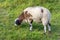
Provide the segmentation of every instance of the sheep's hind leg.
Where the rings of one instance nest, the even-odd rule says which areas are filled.
[[[44,35],[46,33],[47,21],[48,20],[42,19],[42,23],[44,27]]]
[[[48,28],[50,34],[51,32],[51,25],[52,24],[48,23]]]

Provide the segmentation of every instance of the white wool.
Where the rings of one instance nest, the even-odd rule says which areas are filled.
[[[33,21],[39,23],[37,22],[42,22],[42,23],[44,27],[44,31],[46,34],[46,24],[48,26],[48,30],[51,31],[50,22],[50,15],[51,15],[49,10],[43,7],[38,6],[36,7],[29,7],[23,10],[25,11],[22,11],[26,13],[26,10],[28,15],[29,13],[33,16],[29,17],[27,17],[27,19],[24,19],[23,22],[28,22],[30,25],[30,30],[32,30],[33,26],[32,28],[32,24],[30,20],[29,19],[33,19]],[[19,19],[18,17],[16,20],[15,18],[15,21]],[[43,11],[42,12],[42,10],[43,10]],[[16,25],[16,24],[15,23],[15,25]]]
[[[49,10],[43,7],[36,6],[38,7],[29,7],[24,10],[25,11],[23,12],[28,11],[28,14],[29,12],[32,16],[33,21],[38,22],[39,22],[43,19],[45,21],[50,21],[50,14]],[[42,14],[41,9],[43,9],[43,13]],[[41,19],[41,20],[40,21],[40,19]]]
[[[50,22],[50,15],[51,15],[49,10],[43,7],[36,6],[38,7],[29,7],[24,10],[25,13],[26,11],[32,15],[32,17],[29,17],[33,19],[33,21],[38,22],[42,22],[42,23],[44,27],[44,31],[46,34],[46,25],[48,25],[48,30],[51,31],[51,28],[49,24]],[[32,30],[32,24],[30,27],[30,30]],[[25,21],[29,23],[28,20],[25,20]],[[43,13],[42,11],[43,9]],[[28,19],[29,19],[29,18],[28,17]],[[40,19],[41,19],[41,20],[40,21]],[[31,24],[31,23],[30,22],[30,24]]]

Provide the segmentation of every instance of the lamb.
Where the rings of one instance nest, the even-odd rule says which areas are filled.
[[[20,14],[22,15],[19,15],[19,17],[15,19],[15,25],[19,25],[24,21],[28,22],[30,26],[30,32],[32,29],[32,25],[33,21],[38,23],[41,22],[42,22],[42,23],[44,27],[44,33],[46,33],[46,27],[48,27],[49,32],[51,32],[51,28],[50,21],[51,15],[50,11],[46,8],[38,6],[34,7],[29,7],[23,10],[24,11]]]

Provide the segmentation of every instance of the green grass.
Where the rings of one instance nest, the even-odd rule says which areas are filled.
[[[27,0],[29,1],[25,0],[0,0],[0,40],[60,40],[60,0],[43,0],[45,1],[39,0]],[[33,23],[33,30],[31,31],[29,31],[29,24],[27,23],[23,23],[23,24],[19,26],[15,26],[14,23],[14,21],[21,13],[26,7],[30,7],[28,6],[43,6],[47,8],[51,11],[51,25],[52,33],[50,34],[49,35],[48,30],[45,36],[44,33],[43,25],[41,23],[39,24]]]

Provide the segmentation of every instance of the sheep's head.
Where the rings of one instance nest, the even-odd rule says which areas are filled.
[[[23,11],[22,13],[19,17],[15,19],[15,25],[20,25],[24,19],[27,19],[32,16],[29,12],[28,14],[26,10],[25,13]]]
[[[24,18],[24,13],[22,13],[19,17],[15,19],[15,25],[20,25],[22,22]]]

